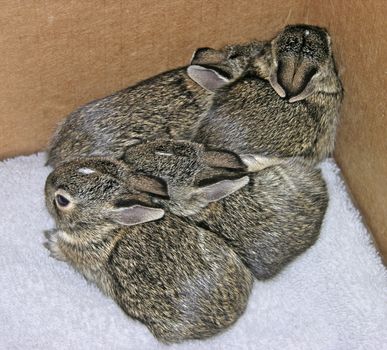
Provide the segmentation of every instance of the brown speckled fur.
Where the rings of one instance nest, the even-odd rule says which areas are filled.
[[[225,179],[238,179],[246,175],[245,168],[240,158],[231,152],[217,151],[208,151],[201,145],[186,141],[165,141],[161,140],[133,146],[127,150],[124,160],[140,172],[161,177],[168,182],[169,200],[157,200],[157,202],[174,214],[187,217],[198,226],[208,229],[222,237],[228,245],[234,249],[258,279],[265,279],[273,276],[290,261],[314,244],[318,237],[328,202],[328,197],[325,183],[321,176],[320,170],[296,159],[283,160],[283,163],[267,167],[255,173],[248,174],[250,181],[245,187],[218,201],[209,203],[200,191],[208,183],[215,183]],[[220,159],[225,159],[222,169]],[[241,164],[237,170],[238,161]],[[216,168],[210,165],[216,163]]]
[[[194,141],[216,147],[228,149],[240,153],[257,153],[268,156],[285,157],[299,156],[317,162],[330,155],[333,150],[339,109],[343,93],[341,83],[337,75],[331,50],[329,34],[319,27],[299,25],[297,26],[288,26],[265,47],[264,52],[240,78],[216,91],[210,111],[202,117]],[[288,89],[289,96],[282,98],[274,90],[269,82],[271,76],[278,76],[276,69],[280,61],[291,67],[294,62],[297,68],[280,71],[282,77],[291,80],[296,71],[298,81],[290,81]],[[317,70],[319,74],[312,94],[299,101],[290,103],[288,97],[294,96],[294,92],[309,81],[307,75],[309,67]],[[309,33],[306,40],[303,34],[307,29]],[[305,67],[305,72],[300,71]]]
[[[214,233],[187,223],[184,219],[171,214],[159,220],[132,226],[125,226],[115,221],[117,210],[134,201],[152,207],[150,194],[133,189],[133,184],[147,188],[141,181],[147,179],[135,174],[122,163],[101,158],[85,159],[62,163],[47,179],[45,191],[47,208],[56,221],[56,228],[46,232],[47,241],[46,245],[53,257],[67,262],[110,297],[130,316],[143,322],[159,340],[167,343],[208,337],[217,334],[234,323],[245,310],[254,278],[235,253]],[[69,205],[70,209],[60,209],[54,200],[57,191],[72,199]],[[94,170],[91,174],[80,173],[79,169]]]
[[[99,155],[121,158],[126,147],[136,139],[151,139],[162,137],[177,139],[192,139],[197,142],[244,153],[257,153],[279,157],[300,156],[316,162],[331,154],[333,149],[339,109],[342,97],[342,85],[337,75],[331,50],[329,36],[325,30],[317,27],[300,25],[287,27],[270,42],[253,42],[243,45],[230,45],[221,50],[200,51],[191,63],[222,72],[230,78],[227,85],[213,92],[204,89],[189,78],[184,67],[166,72],[104,98],[90,103],[74,112],[59,126],[48,149],[48,164],[54,166],[61,161],[80,156]],[[293,69],[284,69],[275,76],[284,77],[281,81],[291,97],[308,81],[308,67],[314,67],[319,73],[313,93],[300,101],[291,103],[277,94],[269,83],[280,62],[285,62],[285,67],[290,66],[293,61],[301,62],[293,81],[289,81]],[[309,41],[289,49],[287,40],[297,40],[305,30],[310,30]]]
[[[163,137],[179,139],[186,139],[192,137],[200,116],[206,113],[210,107],[213,93],[204,89],[189,78],[185,67],[169,71],[143,81],[99,100],[94,101],[82,107],[70,114],[57,130],[48,149],[48,164],[55,166],[60,162],[81,156],[99,155],[119,158],[123,153],[127,145],[137,138],[144,139]],[[209,65],[228,72],[234,78],[242,74],[252,55],[260,51],[263,45],[257,41],[243,45],[230,45],[221,50],[208,49],[212,55],[199,54],[194,57],[192,63],[200,63]]]

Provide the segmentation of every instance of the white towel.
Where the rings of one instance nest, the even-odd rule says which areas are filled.
[[[316,244],[293,262],[271,281],[256,282],[246,312],[235,325],[220,335],[204,341],[191,341],[176,345],[168,346],[159,343],[142,324],[129,318],[109,299],[66,264],[48,257],[48,251],[41,245],[44,241],[43,231],[53,227],[53,221],[45,210],[43,190],[45,179],[51,169],[44,167],[44,154],[28,156],[0,162],[0,349],[83,349],[208,349],[325,350],[387,349],[387,274],[357,211],[351,202],[341,179],[339,171],[333,160],[324,161],[322,168],[330,192],[330,202],[320,238]]]

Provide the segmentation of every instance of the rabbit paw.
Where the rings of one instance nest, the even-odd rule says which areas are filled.
[[[50,257],[52,257],[60,261],[67,261],[66,257],[64,255],[61,250],[59,246],[58,239],[58,231],[54,229],[50,230],[47,230],[43,232],[47,240],[43,245],[44,245],[44,247],[50,251]]]

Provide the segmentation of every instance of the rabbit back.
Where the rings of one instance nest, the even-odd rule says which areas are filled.
[[[222,89],[216,93],[213,104],[209,112],[202,118],[193,140],[199,143],[207,144],[213,147],[228,149],[238,153],[257,153],[268,156],[283,157],[301,156],[308,159],[321,160],[331,153],[333,149],[336,127],[336,120],[339,102],[339,97],[335,95],[329,96],[324,96],[324,104],[320,103],[318,95],[302,101],[291,103],[277,95],[267,81],[251,76],[239,80]]]
[[[237,253],[258,279],[265,279],[273,276],[277,273],[289,262],[313,245],[318,238],[328,203],[328,197],[325,183],[319,170],[294,162],[270,167],[250,176],[250,183],[243,188],[218,202],[212,203],[206,208],[190,219],[199,224],[223,237],[228,245]]]
[[[143,139],[160,137],[177,138],[191,138],[197,118],[210,107],[210,93],[199,86],[188,78],[184,68],[180,68],[159,75],[98,100],[91,102],[75,111],[59,126],[48,148],[48,163],[52,165],[81,156],[99,155],[119,158],[133,139],[139,138]]]
[[[127,235],[117,243],[111,254],[107,268],[117,287],[115,298],[120,306],[131,316],[140,320],[146,324],[155,336],[165,342],[177,342],[187,339],[197,339],[209,337],[228,327],[236,321],[245,309],[252,284],[252,276],[234,252],[226,246],[222,239],[212,233],[189,225],[182,219],[169,215],[161,221],[149,223]]]

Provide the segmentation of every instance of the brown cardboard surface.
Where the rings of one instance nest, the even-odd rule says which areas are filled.
[[[387,169],[387,122],[384,108],[386,85],[385,62],[387,58],[385,33],[383,27],[387,13],[385,1],[335,0],[330,1],[292,0],[287,1],[271,0],[252,1],[214,0],[176,0],[162,1],[148,0],[106,1],[98,0],[76,1],[46,0],[24,1],[0,0],[0,112],[0,158],[32,153],[44,149],[57,123],[76,107],[157,73],[187,63],[194,49],[201,46],[220,46],[226,43],[244,41],[254,38],[268,38],[287,23],[308,22],[328,27],[331,32],[346,93],[337,144],[336,156],[351,190],[383,253],[387,258],[387,187],[386,183]]]
[[[387,263],[387,117],[386,113],[387,79],[386,71],[387,51],[386,27],[387,1],[353,1],[322,1],[309,12],[309,22],[326,26],[330,30],[334,43],[336,55],[345,90],[341,121],[338,133],[335,156],[343,172],[344,176],[353,196],[374,236],[376,242]],[[310,1],[309,6],[315,5],[315,1]]]
[[[187,64],[195,48],[202,46],[219,46],[223,44],[270,36],[287,22],[299,22],[303,19],[300,1],[290,0],[284,6],[274,6],[271,0],[252,2],[247,0],[239,1],[180,1],[131,0],[127,1],[70,1],[50,0],[22,1],[2,0],[0,4],[0,78],[2,83],[0,87],[0,158],[30,153],[44,148],[57,123],[76,107],[96,98],[101,97],[135,82],[176,66]]]

